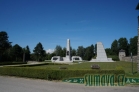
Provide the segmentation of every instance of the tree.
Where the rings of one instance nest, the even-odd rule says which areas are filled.
[[[65,46],[62,50],[62,57],[65,57],[66,53],[66,49]]]
[[[25,55],[26,51],[24,47],[23,50],[23,62],[27,61],[25,59]]]
[[[23,52],[22,47],[21,47],[17,44],[15,44],[12,48],[12,54],[14,58],[15,56],[15,60],[18,61],[22,60],[22,58]]]
[[[95,44],[95,55],[97,55],[97,44]]]
[[[26,49],[26,60],[28,61],[30,58],[30,52],[31,54],[29,46],[27,44]]]
[[[11,47],[11,41],[10,43],[8,39],[8,35],[5,31],[1,31],[0,34],[0,61],[1,59],[1,58],[4,52]]]
[[[71,56],[76,56],[76,50],[74,49],[72,49],[71,54]]]
[[[107,48],[105,49],[107,56],[112,55],[111,50],[110,48]]]
[[[31,53],[30,55],[30,59],[31,61],[35,61],[36,60],[36,56],[35,53]]]
[[[78,46],[77,53],[77,55],[83,58],[85,53],[85,48],[82,46]]]
[[[118,41],[116,40],[114,40],[111,45],[111,51],[112,55],[118,55],[119,50],[118,45]],[[121,42],[120,44],[122,44]],[[109,52],[110,54],[110,51]]]
[[[84,59],[90,61],[94,55],[94,46],[92,44],[90,47],[89,45],[86,49],[85,47],[85,52]]]
[[[52,57],[57,55],[53,52],[53,53],[50,54],[49,52],[47,55],[47,60],[51,60]]]
[[[28,61],[30,58],[30,50],[28,45],[24,48],[23,49],[23,62],[26,61]]]
[[[94,48],[95,48],[93,44],[91,45],[91,49],[90,49],[93,56],[95,55],[94,52]]]
[[[92,56],[90,51],[90,47],[86,47],[88,48],[85,48],[85,54],[83,58],[85,60],[91,60],[89,59],[93,57]],[[90,57],[90,56],[91,56],[92,57]]]
[[[11,53],[12,47],[11,47],[5,51],[2,56],[2,61],[5,61],[3,62],[8,61],[9,62],[14,60],[14,59]]]
[[[36,57],[37,61],[40,61],[41,58],[41,61],[46,54],[44,49],[43,51],[43,47],[41,43],[39,42],[36,46],[33,51]]]
[[[130,38],[129,50],[131,54],[132,51],[132,55],[137,55],[137,42],[138,36],[135,36],[132,38]]]
[[[129,55],[128,46],[129,46],[128,42],[126,38],[120,38],[118,41],[118,46],[120,51],[121,49],[125,50],[126,55],[128,56]]]
[[[62,56],[62,47],[59,45],[57,45],[55,49],[55,52],[56,56]]]

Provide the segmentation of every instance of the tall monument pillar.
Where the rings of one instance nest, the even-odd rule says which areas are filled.
[[[138,17],[138,41],[137,48],[138,46],[137,57],[137,70],[139,73],[139,15]],[[139,10],[139,2],[136,8],[136,10]]]
[[[66,54],[66,59],[67,61],[71,61],[70,50],[70,41],[71,40],[67,39],[67,43]]]
[[[99,61],[104,62],[108,61],[106,53],[104,49],[104,47],[102,43],[101,42],[97,42],[97,55],[96,59]]]

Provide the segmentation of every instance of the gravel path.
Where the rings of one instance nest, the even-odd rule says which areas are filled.
[[[0,92],[139,92],[139,87],[128,87],[130,86],[116,87],[89,87],[82,84],[65,83],[63,82],[50,81],[35,79],[31,79],[21,78],[5,76],[0,76]]]

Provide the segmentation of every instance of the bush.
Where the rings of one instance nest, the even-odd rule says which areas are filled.
[[[116,75],[121,74],[125,74],[124,70],[66,70],[68,69],[64,70],[66,69],[62,70],[64,69],[60,70],[56,70],[39,68],[21,67],[0,67],[0,75],[16,76],[22,77],[35,78],[41,79],[52,80],[62,80],[63,78],[78,77],[82,77],[86,74],[114,74]]]
[[[11,65],[24,64],[28,64],[25,62],[0,62],[0,65]]]
[[[67,64],[66,64],[62,63],[64,64],[60,63],[42,63],[38,64],[28,64],[16,66],[13,67],[32,67],[37,66],[50,65],[69,65]]]
[[[114,69],[118,70],[122,70],[125,69],[121,66],[118,66]]]
[[[108,58],[112,58],[112,60],[117,61],[119,61],[119,57],[116,55],[110,55],[112,56],[108,56]]]

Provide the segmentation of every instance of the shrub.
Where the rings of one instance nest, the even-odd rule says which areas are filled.
[[[118,70],[122,70],[125,69],[121,66],[118,66],[114,69]]]
[[[112,56],[108,56],[108,58],[112,58],[112,60],[117,61],[119,61],[119,57],[116,55],[110,55]]]
[[[11,65],[24,64],[28,64],[25,62],[0,62],[0,65]]]
[[[56,63],[42,63],[38,64],[28,64],[16,66],[13,67],[32,67],[37,66],[50,65],[67,65],[69,64]]]

